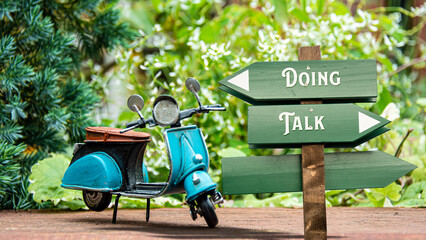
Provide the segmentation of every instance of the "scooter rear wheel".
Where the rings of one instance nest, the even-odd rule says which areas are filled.
[[[201,210],[201,212],[209,228],[213,228],[218,224],[218,220],[215,210],[211,201],[208,195],[203,195],[198,198],[197,199],[198,206]]]
[[[83,199],[86,205],[90,210],[97,211],[102,211],[108,207],[110,203],[112,198],[112,194],[104,192],[100,192],[94,191],[83,190]]]

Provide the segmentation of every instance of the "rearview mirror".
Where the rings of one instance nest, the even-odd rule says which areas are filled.
[[[137,112],[143,109],[144,105],[144,101],[142,97],[140,95],[134,94],[128,98],[127,105],[130,110],[134,112]]]
[[[185,83],[186,88],[190,90],[192,92],[196,93],[200,91],[200,86],[199,82],[195,79],[190,77],[190,78],[187,79]]]
[[[185,86],[194,94],[201,109],[201,104],[200,99],[197,93],[198,92],[200,91],[200,85],[198,81],[196,79],[189,77],[185,82]]]

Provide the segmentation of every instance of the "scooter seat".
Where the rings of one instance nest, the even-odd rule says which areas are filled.
[[[121,133],[119,132],[123,129],[108,127],[86,127],[86,138],[85,142],[141,142],[150,141],[150,134],[145,132],[127,131],[129,132]]]

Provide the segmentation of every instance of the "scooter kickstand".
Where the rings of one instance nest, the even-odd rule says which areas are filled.
[[[146,213],[146,222],[149,222],[150,214],[150,198],[147,198]]]
[[[118,205],[119,199],[121,196],[119,193],[116,197],[114,207],[112,222],[114,224],[116,224],[116,220]]]

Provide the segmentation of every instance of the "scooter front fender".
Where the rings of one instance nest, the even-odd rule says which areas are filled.
[[[61,187],[72,189],[89,190],[107,192],[116,190],[120,188],[122,184],[122,175],[119,167],[111,156],[104,152],[96,152],[87,155],[77,160],[70,165],[66,171],[62,180]]]
[[[199,196],[205,193],[216,189],[217,184],[213,182],[209,174],[203,171],[197,171],[191,174],[190,174],[185,178],[184,183],[184,187],[187,194],[186,199],[187,203],[193,201]]]

